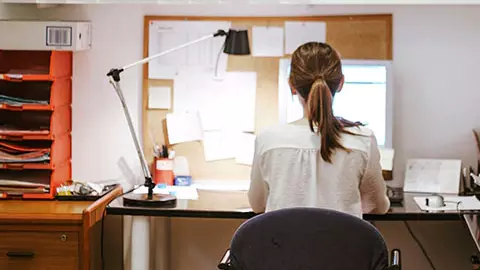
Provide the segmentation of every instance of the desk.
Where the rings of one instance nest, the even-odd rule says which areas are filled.
[[[117,198],[110,203],[106,210],[108,215],[127,215],[134,216],[133,221],[133,225],[135,233],[132,237],[132,249],[131,253],[135,254],[131,259],[131,269],[141,270],[145,270],[149,269],[150,254],[144,250],[149,250],[150,234],[150,221],[148,217],[165,217],[231,219],[247,219],[256,215],[250,209],[246,191],[220,191],[198,190],[199,197],[198,200],[178,200],[177,205],[172,208],[153,208],[131,207],[123,206],[123,201],[121,197]],[[406,193],[403,206],[399,207],[392,207],[388,213],[384,215],[364,215],[365,219],[371,221],[397,221],[412,220],[441,221],[462,220],[464,212],[426,212],[421,210],[412,199],[419,194]]]
[[[131,207],[123,206],[123,201],[121,197],[114,199],[107,208],[107,214],[116,215],[147,216],[180,217],[209,218],[247,219],[256,215],[251,210],[248,201],[246,191],[218,191],[198,190],[199,200],[178,200],[177,205],[172,208],[153,208]],[[388,220],[396,221],[401,220],[459,220],[463,219],[462,214],[476,214],[471,211],[459,212],[455,211],[447,212],[427,212],[423,211],[418,207],[413,198],[420,194],[410,193],[405,193],[405,198],[402,206],[392,206],[387,214],[383,215],[369,214],[364,215],[364,219],[372,221],[381,220],[383,221]]]
[[[100,237],[92,238],[92,228],[102,220],[105,206],[116,197],[122,194],[122,188],[119,186],[97,201],[64,201],[16,200],[0,200],[0,269],[47,269],[78,270],[99,269],[93,267],[92,253],[96,258],[99,250],[94,250],[98,246],[94,246],[93,242],[98,242]],[[10,257],[6,254],[10,252]]]

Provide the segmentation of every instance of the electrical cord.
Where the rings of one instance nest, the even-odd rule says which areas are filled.
[[[404,223],[407,229],[411,236],[417,244],[421,250],[427,260],[429,264],[433,270],[437,270],[436,269],[432,261],[428,255],[425,249],[419,240],[415,235],[413,232],[413,231],[408,223],[409,222],[405,220]]]
[[[100,237],[101,245],[100,255],[101,259],[101,269],[104,270],[105,270],[104,250],[104,222],[106,215],[106,210],[109,206],[110,204],[113,200],[107,204],[102,213],[101,228],[101,233]],[[140,185],[140,186],[131,189],[123,193],[116,198],[121,197],[136,190],[143,186],[144,185]]]

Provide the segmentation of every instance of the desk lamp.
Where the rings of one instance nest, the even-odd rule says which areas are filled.
[[[131,117],[120,84],[120,74],[124,71],[135,66],[147,63],[161,56],[195,44],[212,38],[226,36],[223,48],[223,53],[234,55],[249,55],[250,53],[248,34],[247,30],[236,30],[230,29],[228,33],[223,30],[219,30],[214,33],[197,39],[151,56],[121,68],[115,68],[110,70],[107,75],[121,102],[124,112],[143,172],[145,180],[144,184],[148,189],[148,194],[138,194],[130,193],[123,196],[124,205],[133,206],[148,206],[152,207],[167,206],[171,206],[176,204],[176,197],[171,195],[159,194],[153,194],[155,183],[153,182],[150,170],[133,125]],[[216,73],[218,66],[215,66],[215,73]]]

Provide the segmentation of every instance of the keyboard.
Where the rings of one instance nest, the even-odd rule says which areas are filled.
[[[401,188],[391,187],[387,186],[387,195],[389,199],[392,206],[401,206],[403,203],[404,197],[404,193],[403,188]]]

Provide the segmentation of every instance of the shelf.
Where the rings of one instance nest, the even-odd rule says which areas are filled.
[[[70,78],[60,78],[53,81],[20,81],[0,80],[0,101],[2,98],[6,101],[0,102],[0,110],[22,111],[26,110],[47,111],[53,111],[55,108],[71,104],[72,98],[72,90],[71,92],[72,83]],[[7,103],[7,98],[11,103]]]
[[[16,197],[20,197],[24,199],[54,199],[57,187],[58,187],[63,183],[71,179],[71,161],[53,170],[14,170],[4,169],[0,168],[0,179],[19,181],[40,183],[49,185],[50,189],[48,193],[31,193],[24,191],[18,191],[0,192],[0,199],[6,199]]]
[[[0,139],[19,140],[48,140],[55,139],[55,137],[71,131],[71,106],[63,106],[51,111],[18,111],[0,110],[0,122],[13,128],[7,130],[6,128],[2,129],[0,125]]]
[[[72,53],[68,51],[22,51],[0,50],[0,79],[11,81],[43,81],[54,80],[57,78],[72,76]]]
[[[8,144],[18,146],[22,148],[31,149],[49,149],[49,161],[43,162],[26,162],[4,163],[0,162],[0,168],[5,169],[19,170],[20,169],[46,169],[53,170],[58,167],[60,167],[71,160],[71,133],[67,133],[57,137],[54,141],[36,140],[38,141],[32,140],[16,141],[0,140],[0,146],[3,144]]]

